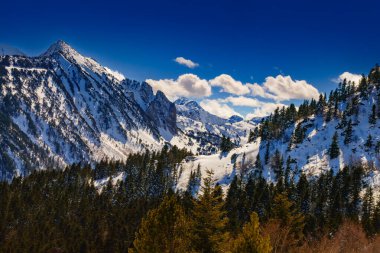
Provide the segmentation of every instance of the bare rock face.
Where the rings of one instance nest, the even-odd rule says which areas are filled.
[[[167,99],[165,95],[161,91],[157,91],[157,93],[153,101],[148,105],[147,112],[149,116],[157,125],[160,129],[162,134],[162,130],[167,131],[173,135],[177,135],[176,116],[176,108],[174,104]]]

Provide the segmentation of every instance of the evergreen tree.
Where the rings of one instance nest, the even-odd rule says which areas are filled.
[[[283,187],[284,185],[284,172],[283,163],[283,159],[282,155],[279,150],[276,150],[272,158],[271,157],[271,162],[270,164],[273,171],[276,177],[277,183],[280,184],[278,187]]]
[[[204,184],[202,187],[202,194],[199,198],[199,200],[194,200],[193,219],[193,224],[191,228],[192,235],[192,244],[197,251],[204,252],[218,252],[220,251],[228,236],[226,230],[226,226],[228,222],[225,211],[223,211],[223,201],[221,195],[214,195],[213,180],[212,181],[213,172],[207,170],[207,176],[204,180]]]
[[[376,205],[374,209],[372,220],[372,224],[374,232],[378,234],[380,231],[380,202],[379,200],[376,204]]]
[[[350,143],[351,143],[352,139],[352,134],[353,130],[352,125],[352,121],[351,118],[348,122],[347,126],[344,132],[344,144],[347,145]]]
[[[364,74],[362,74],[362,77],[359,83],[358,90],[360,92],[360,96],[364,98],[365,99],[369,98],[368,97],[368,83],[366,78]]]
[[[363,227],[367,234],[368,235],[373,235],[375,231],[373,224],[373,215],[374,209],[373,211],[374,204],[372,187],[368,187],[363,200],[362,209],[362,213],[361,222]]]
[[[263,166],[261,162],[260,153],[258,153],[256,158],[255,165],[255,176],[257,177],[261,177],[263,172]]]
[[[261,234],[260,228],[259,219],[257,214],[253,212],[250,217],[250,221],[246,224],[244,226],[241,233],[238,236],[233,242],[232,251],[234,253],[268,253],[272,252],[272,248],[270,244],[270,240],[269,236],[265,236]]]
[[[286,162],[286,165],[284,177],[285,188],[288,189],[290,187],[291,181],[291,163],[292,161],[289,155]]]
[[[302,143],[305,137],[305,134],[306,130],[302,125],[300,122],[296,127],[294,133],[292,140],[293,143],[298,144]]]
[[[376,85],[377,89],[379,89],[380,87],[380,68],[378,64],[376,64],[374,68],[371,71],[369,75],[369,81],[374,84]]]
[[[273,247],[275,252],[289,252],[291,248],[292,248],[299,244],[302,240],[304,236],[303,232],[304,226],[304,216],[299,211],[296,206],[293,202],[289,200],[286,194],[277,194],[274,199],[272,213],[272,217],[269,223],[279,223],[278,231],[274,231],[270,236],[275,235],[275,237],[271,238]]]
[[[149,212],[146,218],[142,220],[140,228],[136,234],[136,238],[133,243],[134,248],[130,252],[146,253],[161,252],[175,253],[190,252],[192,249],[190,238],[189,227],[190,222],[186,216],[184,211],[180,205],[178,204],[175,196],[166,197],[158,208]]]
[[[365,146],[368,150],[372,148],[373,144],[372,138],[371,134],[369,134],[366,141],[364,145],[365,145]]]
[[[269,158],[269,145],[270,145],[268,141],[266,145],[265,158],[265,164],[268,164]]]
[[[369,123],[373,125],[376,124],[377,114],[376,107],[375,103],[372,107],[372,111],[369,117]]]
[[[241,181],[236,175],[230,185],[227,195],[225,203],[225,209],[227,212],[229,223],[229,228],[234,232],[238,230],[246,220],[245,205],[245,192],[242,190]]]
[[[338,157],[340,153],[340,151],[338,143],[338,135],[336,131],[333,136],[332,142],[329,149],[329,154],[331,159],[334,159]]]
[[[225,137],[223,134],[220,146],[220,150],[223,152],[229,152],[232,148],[233,150],[234,145],[231,140],[230,137]]]
[[[376,154],[380,154],[380,141],[377,141],[375,146],[375,150]]]
[[[187,192],[193,196],[193,195],[197,194],[198,190],[200,186],[201,180],[201,171],[200,162],[197,166],[197,167],[196,171],[191,171],[189,179],[187,188]]]

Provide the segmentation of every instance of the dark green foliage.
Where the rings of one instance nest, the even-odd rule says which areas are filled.
[[[300,122],[296,127],[294,133],[292,140],[292,143],[297,144],[298,144],[302,143],[305,137],[306,129]]]
[[[230,137],[225,137],[223,134],[221,142],[220,147],[221,152],[228,152],[235,147],[234,143],[231,141]]]
[[[369,98],[368,97],[368,90],[369,86],[367,80],[367,79],[364,74],[363,74],[361,79],[359,83],[358,90],[360,92],[360,96],[364,98],[365,99]]]
[[[372,148],[373,144],[372,136],[369,134],[366,141],[364,145],[365,145],[365,147],[369,150]]]
[[[201,252],[220,252],[225,243],[228,238],[227,230],[226,228],[228,221],[226,212],[223,209],[224,202],[223,201],[223,195],[220,186],[213,187],[212,177],[213,173],[209,171],[207,176],[204,180],[204,184],[202,188],[202,194],[198,200],[194,200],[194,206],[192,214],[194,221],[191,228],[192,238],[192,244],[196,251]]]
[[[337,158],[339,156],[340,152],[338,141],[338,136],[337,132],[335,132],[332,139],[332,142],[329,149],[329,154],[331,159]]]
[[[5,66],[1,65],[0,66],[0,77],[8,75],[7,74],[7,70],[6,70]]]
[[[352,134],[353,130],[352,125],[352,120],[350,119],[344,132],[344,144],[346,145],[350,143],[351,143],[352,139]]]
[[[373,125],[376,124],[377,114],[376,107],[375,103],[372,107],[372,111],[369,117],[369,123]]]
[[[50,170],[34,172],[24,179],[16,178],[9,184],[4,182],[0,184],[0,252],[33,252],[46,252],[53,248],[58,248],[66,252],[126,252],[135,238],[135,233],[142,219],[150,209],[156,207],[164,197],[172,193],[173,169],[188,153],[173,147],[171,150],[163,150],[162,152],[131,155],[126,163],[107,162],[103,160],[94,171],[88,166],[73,165],[63,170]],[[125,172],[126,180],[114,186],[110,183],[99,193],[90,182],[101,175],[107,177],[119,172]],[[153,167],[156,162],[157,166]]]
[[[362,210],[362,215],[361,222],[363,226],[364,229],[368,235],[373,235],[375,231],[375,227],[373,222],[374,220],[374,204],[373,191],[371,187],[368,187],[363,199]]]
[[[192,195],[196,195],[198,192],[201,182],[202,177],[201,172],[201,168],[199,163],[195,171],[191,171],[187,188],[187,192]]]

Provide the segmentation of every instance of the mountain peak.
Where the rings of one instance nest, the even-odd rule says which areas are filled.
[[[196,109],[204,109],[200,107],[200,106],[196,101],[188,99],[189,98],[182,97],[178,99],[174,102],[176,105],[180,105],[185,106],[189,108]]]
[[[58,41],[51,45],[46,52],[41,55],[44,56],[48,56],[52,55],[56,53],[60,53],[67,54],[77,53],[69,44],[62,40],[58,40]]]
[[[240,122],[244,120],[241,116],[235,115],[232,116],[227,120],[231,123],[235,123]]]

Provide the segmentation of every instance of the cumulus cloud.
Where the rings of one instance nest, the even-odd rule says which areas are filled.
[[[221,87],[222,87],[221,92],[226,92],[231,94],[240,95],[249,94],[250,90],[245,84],[244,86],[242,82],[236,80],[229,75],[225,74],[222,74],[209,81],[212,86]]]
[[[337,78],[333,80],[334,82],[338,83],[346,79],[346,81],[350,81],[358,85],[362,77],[362,76],[358,74],[354,74],[349,72],[344,72]]]
[[[252,112],[246,115],[246,119],[251,119],[255,117],[260,117],[267,116],[271,113],[277,108],[281,108],[287,105],[280,103],[265,102],[254,98],[244,97],[245,96],[241,96],[237,97],[229,97],[219,100],[225,103],[230,103],[234,106],[242,106],[255,108]]]
[[[275,77],[270,76],[265,79],[264,83],[260,84],[243,83],[233,78],[229,75],[225,74],[220,75],[210,80],[201,79],[197,76],[193,74],[185,74],[180,76],[177,79],[145,80],[152,86],[154,91],[160,90],[164,92],[169,99],[173,101],[179,97],[204,98],[212,94],[212,87],[221,87],[221,91],[234,95],[223,98],[213,99],[205,99],[199,103],[203,108],[211,113],[224,118],[228,118],[234,115],[242,116],[235,110],[234,106],[245,107],[250,107],[254,110],[246,116],[247,119],[266,116],[273,112],[276,108],[286,106],[280,102],[298,99],[309,99],[313,98],[318,99],[319,93],[315,87],[304,80],[294,80],[289,76],[285,76],[279,75]],[[264,101],[258,98],[265,98]]]
[[[191,74],[184,74],[180,76],[175,80],[173,79],[165,79],[157,80],[147,79],[146,82],[151,85],[154,91],[160,90],[165,93],[165,94],[170,100],[174,100],[180,97],[187,97],[198,98],[207,97],[212,94],[211,87],[208,82],[208,81],[204,79],[200,79],[197,75]]]
[[[193,61],[189,59],[185,59],[184,57],[177,57],[174,61],[181,65],[183,65],[187,67],[192,69],[198,67],[199,65],[198,63],[194,62]]]
[[[200,101],[200,106],[204,109],[210,113],[225,119],[229,118],[234,115],[237,115],[242,116],[232,108],[226,104],[218,100],[207,99]]]
[[[275,77],[270,76],[265,79],[264,85],[252,84],[248,85],[252,92],[252,95],[272,99],[276,101],[286,101],[294,99],[309,99],[313,98],[317,99],[319,97],[319,93],[317,89],[313,85],[309,84],[304,80],[294,80],[289,76],[285,76],[279,75]]]
[[[249,113],[246,115],[246,119],[249,120],[253,118],[260,117],[264,117],[269,115],[274,112],[275,109],[279,107],[280,108],[281,108],[286,105],[274,103],[263,103],[261,106],[254,109],[253,112]]]

